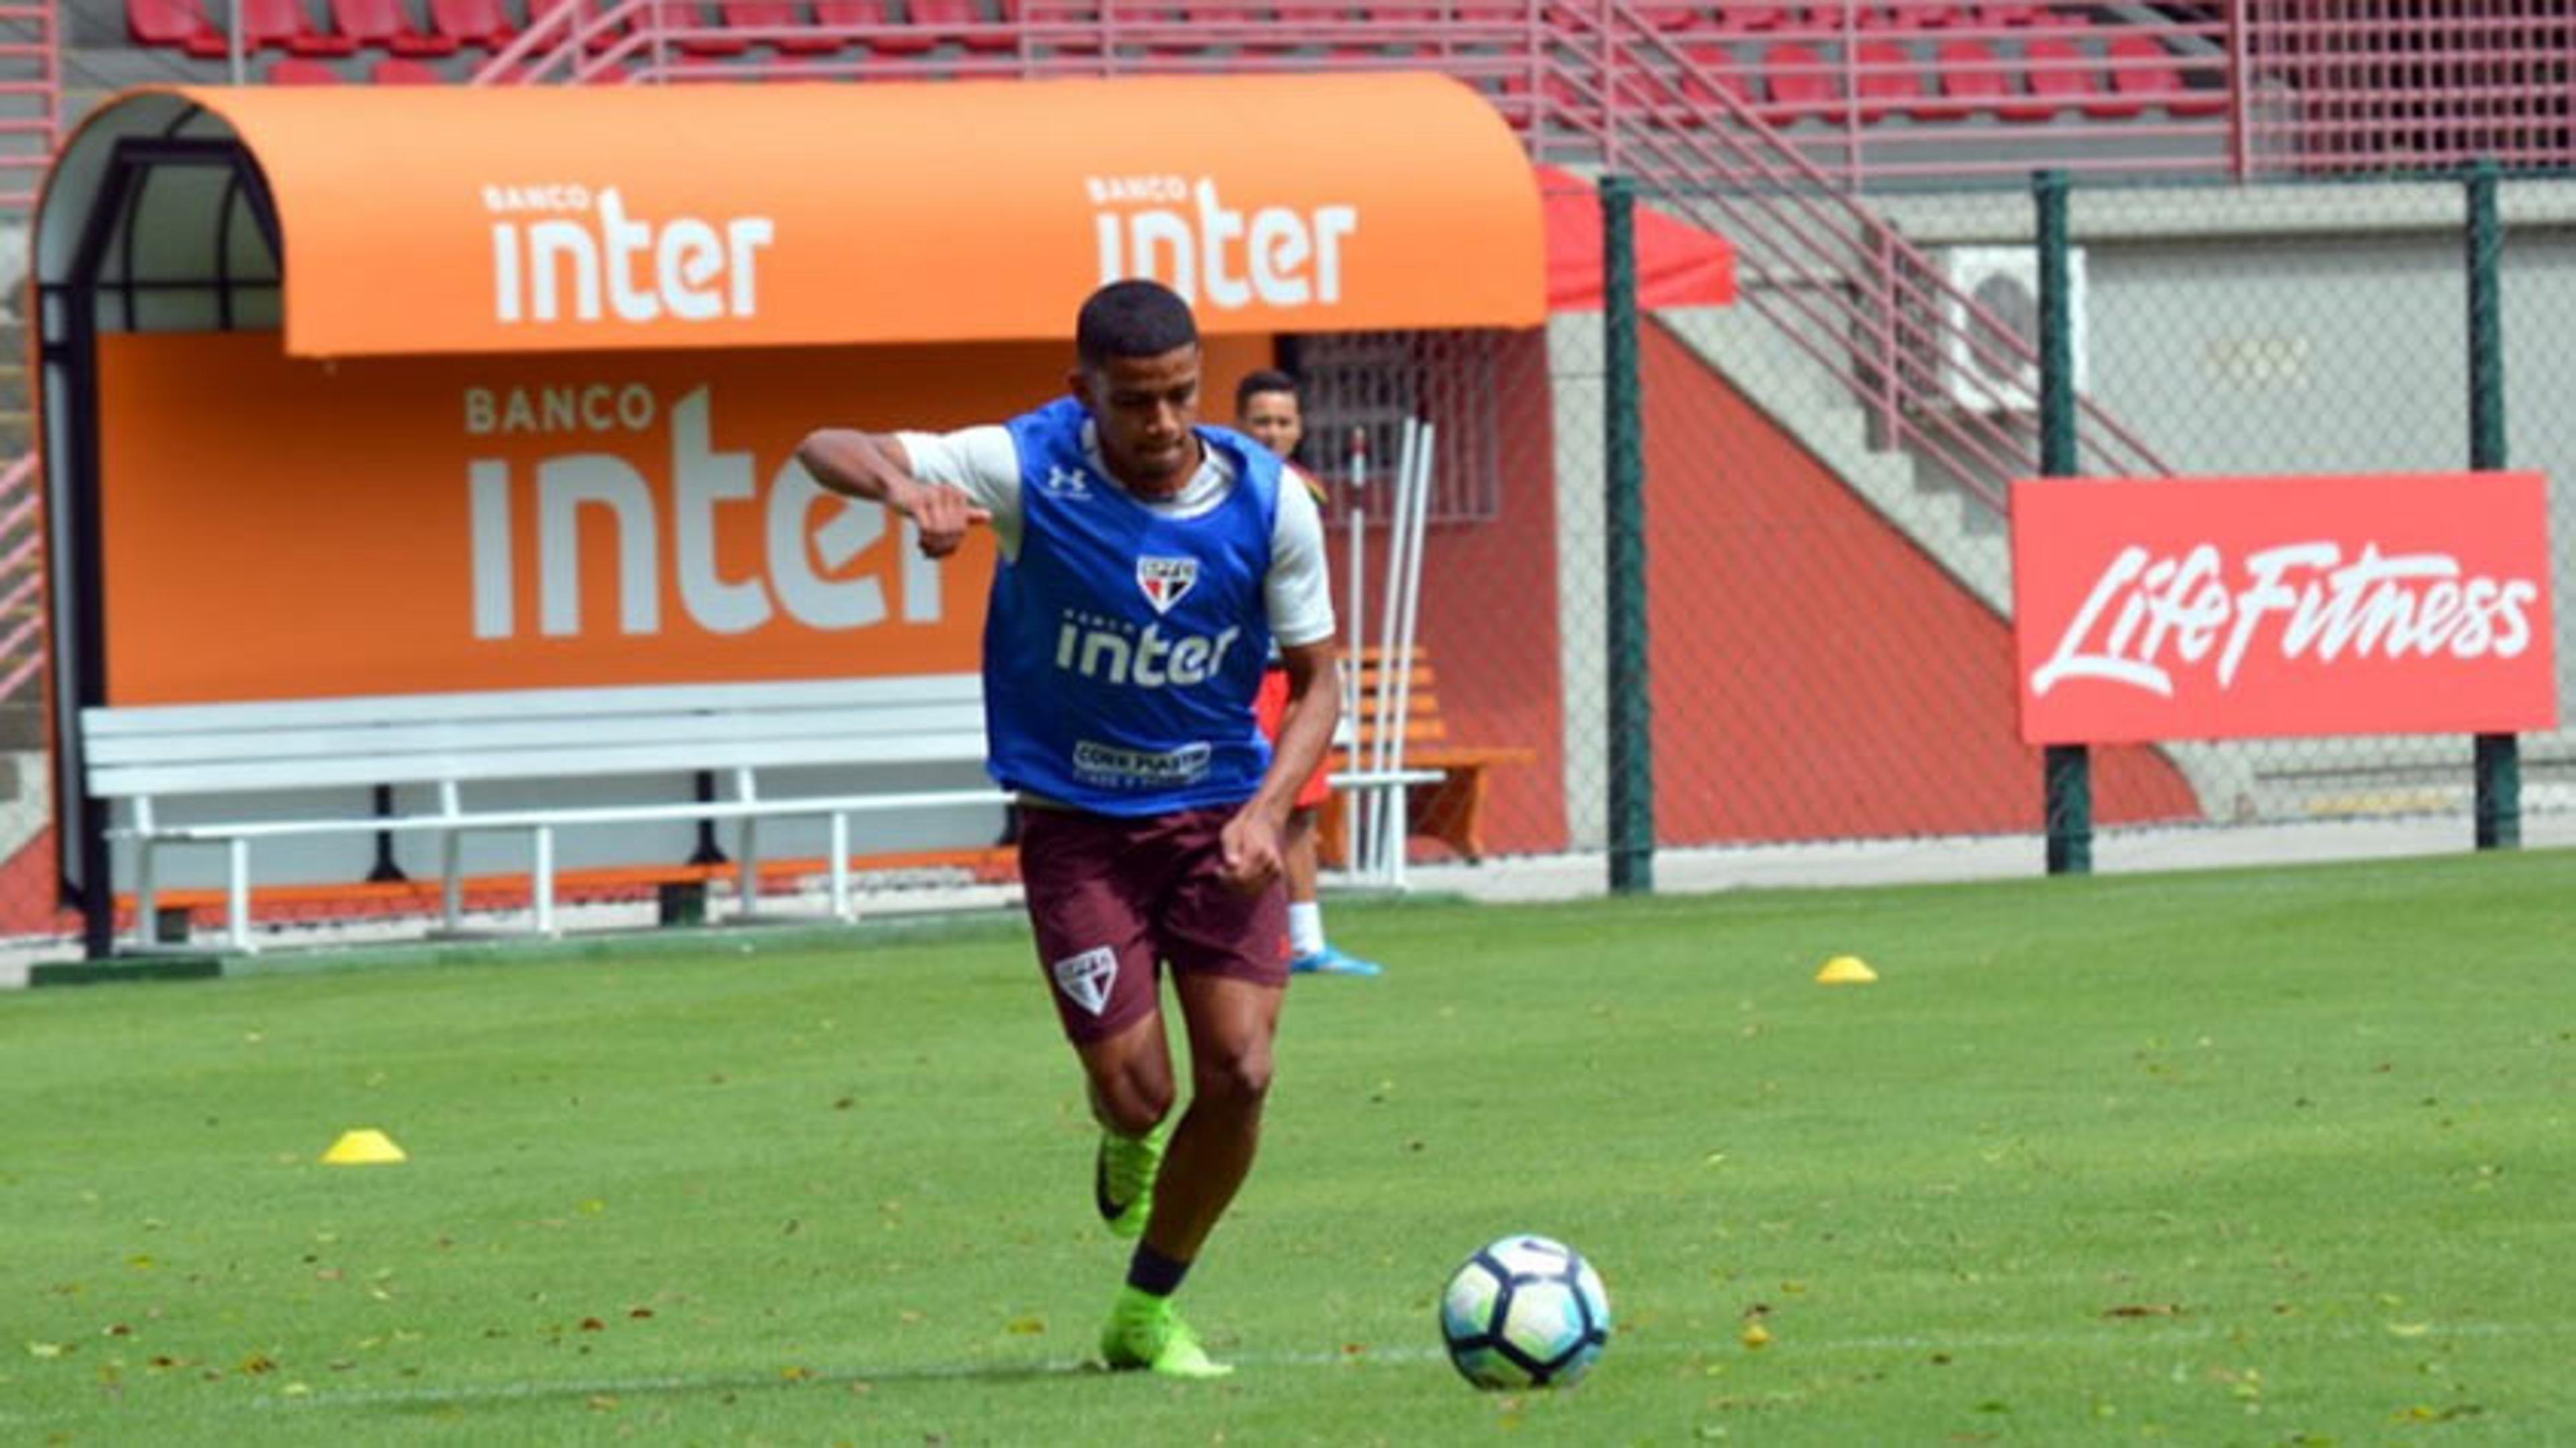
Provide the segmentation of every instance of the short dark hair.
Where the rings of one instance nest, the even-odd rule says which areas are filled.
[[[1298,379],[1289,373],[1276,369],[1259,369],[1247,375],[1238,383],[1235,400],[1236,410],[1240,413],[1252,397],[1263,394],[1284,394],[1302,404],[1301,388]]]
[[[1155,357],[1199,342],[1198,330],[1188,304],[1172,290],[1151,280],[1131,279],[1111,283],[1096,290],[1083,304],[1077,321],[1076,340],[1079,359],[1086,368],[1095,368],[1112,359]]]

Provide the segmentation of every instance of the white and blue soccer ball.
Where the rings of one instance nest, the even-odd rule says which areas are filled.
[[[1583,1378],[1606,1347],[1611,1322],[1608,1298],[1598,1273],[1577,1252],[1559,1242],[1535,1235],[1516,1235],[1497,1240],[1476,1251],[1452,1274],[1440,1301],[1441,1330],[1450,1358],[1461,1374],[1481,1389],[1514,1389],[1571,1385]]]

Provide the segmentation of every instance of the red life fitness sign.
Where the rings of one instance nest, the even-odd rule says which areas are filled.
[[[2306,477],[2016,481],[2010,497],[2022,740],[2042,744],[2371,733],[2519,732],[2552,729],[2557,723],[2546,483],[2536,472]]]

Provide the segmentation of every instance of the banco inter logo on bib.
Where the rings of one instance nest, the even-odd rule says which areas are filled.
[[[1228,652],[1241,636],[1239,628],[1229,627],[1215,635],[1165,634],[1158,622],[1138,626],[1129,620],[1068,610],[1060,616],[1054,663],[1059,668],[1093,680],[1150,689],[1202,683],[1219,673]]]

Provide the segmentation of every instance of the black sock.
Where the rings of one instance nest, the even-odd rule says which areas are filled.
[[[1152,1296],[1169,1297],[1179,1288],[1192,1263],[1167,1257],[1141,1242],[1134,1250],[1126,1280],[1127,1285]]]

